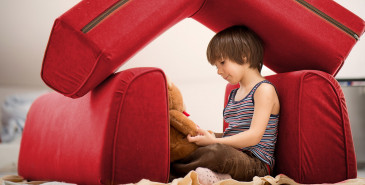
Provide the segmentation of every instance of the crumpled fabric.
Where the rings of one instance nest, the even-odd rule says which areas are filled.
[[[232,179],[228,179],[220,181],[213,185],[279,185],[283,184],[290,185],[303,185],[298,183],[297,183],[292,179],[283,174],[280,174],[275,177],[269,176],[261,177],[255,176],[252,181],[248,182],[237,181]],[[76,185],[72,184],[63,182],[50,182],[34,181],[28,182],[24,179],[22,177],[13,175],[8,175],[10,176],[5,176],[0,178],[0,185],[14,185],[27,184],[58,185]],[[186,176],[182,178],[174,179],[172,182],[167,184],[174,185],[200,185],[198,178],[198,174],[194,171],[190,171]],[[354,179],[351,179],[336,183],[331,185],[355,185],[365,184],[365,178],[358,178]],[[134,185],[164,185],[167,183],[154,182],[146,179],[142,179],[142,180]],[[311,184],[314,185],[321,185],[319,184]],[[133,185],[135,184],[126,184],[129,185]],[[325,184],[330,185],[332,184]]]
[[[261,177],[255,176],[252,181],[248,182],[237,181],[232,179],[227,179],[216,183],[213,185],[279,185],[283,184],[292,185],[303,185],[296,182],[292,179],[283,174],[280,174],[275,177],[269,176]],[[183,178],[176,179],[174,180],[170,183],[168,184],[175,185],[200,185],[198,178],[198,174],[194,171],[192,171]],[[365,178],[358,178],[354,179],[351,179],[336,183],[332,184],[335,185],[354,185],[365,184]],[[144,179],[134,185],[163,185],[164,183],[153,182],[145,179]],[[326,184],[329,185],[331,184]]]
[[[28,112],[31,105],[35,99],[47,91],[38,91],[36,92],[17,94],[11,95],[6,97],[1,107],[1,120],[0,131],[1,129],[0,136],[1,142],[6,143],[10,142],[21,136],[24,127],[26,116]]]

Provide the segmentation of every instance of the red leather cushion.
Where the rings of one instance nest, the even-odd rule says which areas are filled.
[[[29,180],[45,180],[62,181],[80,184],[115,184],[137,182],[143,178],[150,179],[154,181],[167,182],[169,173],[169,128],[168,103],[165,76],[161,69],[149,68],[137,68],[124,71],[112,76],[95,89],[80,99],[72,99],[56,93],[49,93],[36,100],[32,105],[27,118],[22,139],[18,166],[19,174]]]
[[[192,17],[205,25],[214,31],[219,31],[231,25],[244,24],[256,31],[263,39],[266,45],[265,65],[277,73],[307,69],[313,69],[325,71],[333,75],[337,73],[356,40],[331,24],[310,11],[295,0],[253,1],[231,0],[227,1],[215,0],[165,0],[156,1],[144,0],[97,0],[89,1],[85,0],[79,3],[56,20],[54,24],[44,58],[42,69],[42,78],[46,84],[64,95],[75,98],[81,97],[99,84],[138,51],[170,27],[187,17]],[[323,0],[319,1],[309,0],[307,1],[352,30],[359,36],[363,34],[365,27],[365,22],[358,17],[331,0]],[[83,29],[98,16],[113,7],[117,3],[123,4],[104,19],[88,32]]]
[[[281,107],[278,138],[275,152],[276,159],[275,174],[284,174],[292,178],[299,183],[333,183],[357,177],[357,173],[356,160],[345,100],[341,88],[335,79],[330,75],[326,73],[317,71],[296,71],[265,77],[276,86],[279,96]],[[230,91],[238,86],[227,85],[225,102]],[[227,128],[227,122],[223,126]]]

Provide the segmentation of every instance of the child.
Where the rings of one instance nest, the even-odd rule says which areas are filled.
[[[219,137],[220,134],[211,134],[205,130],[199,129],[199,135],[194,137],[188,135],[188,140],[195,143],[200,146],[194,153],[184,159],[171,164],[172,174],[181,176],[185,175],[192,170],[196,170],[199,176],[201,183],[211,184],[230,176],[234,179],[241,181],[252,181],[254,176],[262,176],[269,175],[273,168],[274,164],[274,152],[277,135],[277,127],[280,107],[278,97],[274,86],[260,74],[263,63],[263,45],[261,39],[252,31],[244,26],[233,26],[218,33],[213,37],[208,46],[207,51],[207,57],[209,62],[217,67],[217,73],[231,84],[235,84],[239,83],[240,87],[234,90],[230,93],[228,103],[224,109],[223,114],[225,120],[229,125],[223,134],[223,137]]]

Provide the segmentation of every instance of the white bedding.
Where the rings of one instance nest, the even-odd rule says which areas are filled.
[[[277,185],[281,184],[296,185],[301,185],[298,183],[286,176],[282,174],[281,174],[274,177],[270,176],[260,177],[254,177],[252,181],[248,182],[241,182],[230,179],[225,180],[215,183],[215,185]],[[200,185],[198,178],[198,174],[194,171],[192,171],[183,178],[176,179],[174,180],[170,183],[168,184],[175,185]],[[365,184],[365,178],[357,178],[355,179],[351,179],[341,182],[332,184],[335,185],[356,185]],[[144,179],[137,183],[135,185],[163,185],[166,183],[153,182],[149,180],[145,179]],[[46,183],[42,183],[42,185],[75,185],[73,184],[66,183],[60,182],[48,182]],[[0,177],[0,184],[3,185],[10,185],[27,184],[23,182],[21,183],[14,183],[7,181],[3,181]],[[131,184],[128,184],[133,185],[135,184]],[[329,185],[331,184],[326,184]]]

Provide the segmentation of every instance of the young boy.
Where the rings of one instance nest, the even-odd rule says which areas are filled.
[[[201,183],[210,184],[230,176],[234,179],[241,181],[252,181],[253,176],[262,176],[269,175],[273,168],[274,164],[274,152],[277,135],[277,127],[279,116],[280,106],[278,97],[274,86],[260,74],[263,64],[263,55],[264,51],[261,39],[252,31],[244,26],[233,26],[218,33],[213,37],[208,46],[207,51],[207,57],[209,62],[217,67],[217,73],[231,84],[240,84],[239,88],[234,90],[230,93],[228,102],[223,112],[224,119],[229,125],[227,129],[223,132],[223,137],[217,137],[203,129],[199,129],[199,135],[194,137],[188,135],[188,140],[195,143],[201,147],[192,154],[186,158],[171,164],[172,174],[179,175],[186,175],[189,171],[194,170],[198,172]]]

